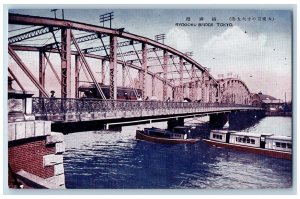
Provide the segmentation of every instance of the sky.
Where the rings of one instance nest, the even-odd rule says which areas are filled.
[[[125,28],[125,31],[153,39],[158,34],[166,34],[166,39],[165,43],[183,52],[193,52],[192,58],[205,67],[210,68],[211,73],[216,79],[220,73],[226,77],[228,73],[239,76],[247,85],[251,92],[256,93],[261,92],[275,97],[284,100],[285,94],[288,102],[291,98],[292,83],[291,85],[292,67],[292,12],[285,10],[246,10],[236,9],[234,10],[210,9],[104,9],[76,10],[72,9],[64,9],[65,19],[99,25],[99,15],[109,12],[114,12],[114,18],[112,22],[113,28]],[[14,13],[48,17],[52,17],[55,15],[49,10],[43,10],[35,9],[27,10],[9,10],[9,12]],[[196,24],[197,26],[179,26],[175,24],[189,23]],[[205,24],[213,23],[213,26],[199,26],[198,23]],[[19,28],[16,26],[9,26],[9,31]],[[18,31],[11,31],[8,35],[18,34]],[[29,55],[23,54],[24,58]],[[57,16],[60,17],[60,11]]]

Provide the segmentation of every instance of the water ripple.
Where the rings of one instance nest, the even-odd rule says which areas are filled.
[[[71,134],[65,136],[66,146],[66,151],[64,155],[64,161],[66,181],[67,188],[170,188],[225,189],[285,188],[291,187],[292,183],[292,162],[290,161],[272,158],[254,154],[242,152],[221,148],[211,147],[202,142],[192,145],[185,144],[175,145],[166,145],[158,144],[136,140],[134,131],[125,132],[115,132],[101,131],[83,132]],[[261,126],[257,124],[254,128],[261,130]]]

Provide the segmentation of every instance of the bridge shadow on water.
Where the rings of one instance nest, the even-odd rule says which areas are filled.
[[[66,134],[78,132],[89,131],[102,130],[104,129],[104,125],[102,122],[96,121],[86,121],[84,122],[80,122],[62,123],[52,123],[51,128],[52,131],[56,132],[60,132],[64,134]]]
[[[229,120],[225,126],[219,127],[213,127],[209,125],[209,122],[195,125],[196,126],[197,136],[208,138],[209,136],[210,130],[215,129],[223,129],[225,128],[229,130],[242,131],[250,127],[257,125],[263,117],[258,117],[247,120],[249,119],[241,118],[234,118],[234,120]],[[105,125],[107,124],[101,121],[83,121],[85,122],[80,121],[82,122],[57,123],[53,123],[51,126],[51,130],[55,132],[60,132],[64,134],[74,133],[78,132],[91,131],[105,130]],[[124,126],[128,126],[140,124],[145,124],[149,122],[136,122],[134,123],[129,123],[125,124],[113,125],[110,126],[108,131],[121,131],[123,125]]]
[[[248,120],[249,121],[242,120],[238,120],[234,122],[230,123],[229,124],[228,130],[242,131],[258,124],[263,118],[254,118],[256,119]]]
[[[65,134],[80,132],[89,131],[93,131],[106,130],[105,127],[106,129],[107,122],[99,121],[80,121],[82,122],[57,123],[52,123],[51,128],[51,130],[55,132],[59,132]],[[124,124],[118,124],[110,125],[108,130],[106,131],[120,131],[122,130],[122,126],[128,126],[140,124],[145,124],[150,122],[144,121],[136,121],[132,123],[129,123],[131,122]]]

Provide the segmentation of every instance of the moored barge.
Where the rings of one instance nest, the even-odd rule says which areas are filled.
[[[137,130],[136,133],[136,139],[165,144],[175,144],[186,143],[193,144],[200,140],[191,138],[190,131],[189,129],[180,127],[174,128],[173,131],[162,129],[151,127],[153,128],[146,128],[143,130]]]
[[[291,160],[292,158],[292,140],[290,136],[278,136],[270,134],[260,134],[244,132],[240,132],[223,130],[211,130],[209,139],[203,139],[204,142],[210,145],[238,150],[241,151],[248,152],[279,158]]]

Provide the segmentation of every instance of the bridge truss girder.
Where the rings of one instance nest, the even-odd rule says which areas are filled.
[[[191,98],[194,99],[194,95],[197,78],[199,80],[196,69],[204,73],[207,73],[213,86],[217,86],[216,80],[208,73],[206,69],[185,54],[178,51],[158,42],[152,40],[115,29],[109,29],[70,21],[47,18],[35,18],[31,16],[24,16],[10,14],[9,18],[9,22],[13,24],[36,25],[48,27],[52,30],[47,32],[53,32],[53,27],[61,30],[61,42],[52,43],[42,47],[43,48],[31,47],[26,48],[32,50],[36,49],[38,50],[42,49],[46,52],[61,52],[61,96],[66,97],[70,97],[71,93],[70,85],[71,73],[71,55],[77,56],[81,54],[80,52],[73,53],[71,50],[71,45],[75,43],[79,43],[93,40],[100,39],[103,45],[80,50],[84,57],[99,58],[103,60],[109,60],[110,64],[110,77],[111,99],[116,99],[116,79],[117,63],[122,65],[122,61],[116,59],[121,56],[116,49],[123,47],[133,46],[134,51],[128,51],[124,53],[127,56],[133,56],[135,53],[138,57],[138,60],[127,60],[125,64],[132,68],[137,69],[141,75],[140,84],[142,91],[142,96],[145,100],[146,92],[146,75],[148,74],[152,78],[152,85],[155,85],[153,82],[157,79],[162,81],[163,92],[163,99],[165,100],[170,97],[167,86],[174,88],[176,84],[176,79],[168,77],[168,75],[177,71],[179,78],[179,83],[182,94],[183,86],[184,72],[188,73],[191,79],[192,85]],[[151,59],[161,61],[162,58],[163,63],[161,64],[163,77],[160,77],[157,71],[149,69]],[[76,38],[72,42],[68,33],[71,29],[94,33]],[[109,49],[110,53],[105,56],[98,56],[91,53]],[[102,38],[109,35],[110,41],[109,45],[104,45]],[[190,74],[188,69],[184,70],[183,69],[187,64],[191,65],[192,70]],[[137,51],[134,47],[134,44],[140,44],[142,49]],[[101,75],[102,73],[101,81],[104,82],[103,64],[102,63]],[[118,37],[125,39],[127,39],[127,41],[116,42]],[[163,50],[163,55],[159,57],[156,53]],[[147,55],[150,53],[155,53],[156,57],[151,57]],[[127,62],[136,62],[140,62],[140,66]],[[174,58],[179,59],[179,63],[174,63]],[[175,67],[176,71],[169,70],[169,67]],[[152,86],[151,94],[153,95],[155,90]],[[79,81],[79,75],[76,75],[75,80]],[[179,99],[183,100],[183,95],[180,94]],[[19,46],[13,46],[17,49],[23,48]],[[75,66],[76,70],[76,74],[78,73],[78,66]],[[142,54],[142,60],[139,59],[139,54]],[[169,60],[173,60],[173,65],[169,63]],[[126,84],[124,80],[122,80],[122,85]],[[78,88],[77,83],[74,87]],[[46,30],[43,34],[47,34]],[[49,59],[47,63],[51,63]],[[122,77],[126,77],[123,73]],[[42,79],[46,78],[42,75]],[[44,85],[43,81],[39,81]]]

